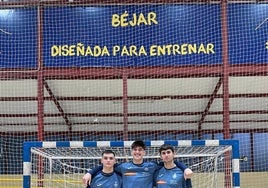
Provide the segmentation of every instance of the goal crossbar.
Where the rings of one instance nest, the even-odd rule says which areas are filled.
[[[100,152],[99,152],[101,148],[116,148],[121,147],[130,149],[130,147],[133,141],[67,141],[45,142],[47,141],[41,142],[24,142],[23,149],[23,188],[30,188],[31,186],[32,161],[31,157],[31,153],[39,154],[37,155],[51,159],[71,159],[100,159]],[[232,173],[232,188],[240,188],[240,166],[239,141],[235,140],[162,140],[160,141],[145,141],[146,147],[159,147],[163,144],[169,144],[175,147],[182,148],[184,155],[183,153],[183,157],[204,156],[211,156],[220,155],[227,151],[231,151]],[[209,146],[210,150],[206,150],[196,153],[188,148],[195,147],[204,147]],[[115,151],[118,159],[122,159],[131,158],[131,157],[120,151]],[[92,156],[88,156],[89,152],[85,152],[88,150],[94,150],[95,148],[96,152],[91,152],[89,153],[93,153]],[[180,157],[180,153],[182,153],[180,149],[175,153],[177,157]],[[84,153],[74,151],[82,148],[85,149]],[[55,148],[60,153],[59,155],[54,152]],[[146,156],[144,157],[150,159],[152,156]],[[67,151],[72,149],[72,153]]]

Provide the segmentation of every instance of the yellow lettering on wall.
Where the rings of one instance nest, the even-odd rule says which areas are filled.
[[[150,56],[155,56],[174,55],[181,55],[198,54],[211,54],[215,53],[214,48],[214,44],[211,43],[207,44],[199,44],[201,45],[193,44],[185,44],[187,43],[179,45],[180,44],[168,44],[160,46],[156,45],[151,45],[150,48]]]
[[[180,50],[179,52],[180,49],[180,46],[178,44],[174,44],[176,45],[173,45],[173,55],[180,54]]]
[[[81,56],[85,55],[85,47],[82,43],[78,43],[77,46],[77,54],[76,52],[77,56],[83,55]]]
[[[101,48],[99,46],[95,46],[94,49],[94,57],[97,57],[101,55]]]
[[[61,48],[61,55],[64,56],[68,56],[68,49],[69,49],[68,45],[63,45]]]
[[[147,25],[147,21],[144,16],[143,13],[141,13],[138,18],[137,24],[138,26],[142,24]]]
[[[188,47],[188,53],[191,54],[196,54],[197,52],[197,45],[195,44],[189,44]]]
[[[113,27],[117,27],[120,26],[120,18],[119,20],[120,16],[117,14],[113,14],[112,17],[112,25]]]
[[[140,51],[139,49],[139,54],[137,55],[141,56],[143,55],[147,56],[147,53],[144,46],[141,46]]]
[[[203,44],[204,43],[198,44],[189,44],[186,43],[182,44],[175,44],[155,45],[151,45],[148,52],[150,56],[160,56],[179,55],[202,54],[214,54],[215,52],[213,43]],[[91,56],[95,57],[104,56],[110,56],[110,52],[107,46],[101,46],[97,45],[93,46],[86,46],[82,43],[78,43],[75,45],[55,45],[51,46],[50,52],[52,57],[61,56]],[[118,45],[112,46],[112,56],[148,56],[146,47],[142,46],[130,45],[131,46],[125,45],[123,46]],[[268,49],[268,42],[266,42],[264,47]]]
[[[129,54],[128,50],[126,46],[123,46],[121,53],[121,56],[125,56],[123,55],[129,56]]]
[[[59,50],[60,51],[59,49],[61,49],[57,47],[59,46],[53,45],[51,48],[51,56],[54,57],[60,54]]]
[[[124,27],[128,25],[127,19],[128,15],[128,13],[126,12],[122,14],[121,17],[121,27]]]
[[[173,45],[166,45],[167,55],[171,55],[171,52]]]
[[[113,56],[116,56],[117,54],[120,50],[120,46],[113,46]]]
[[[75,45],[71,45],[69,48],[69,56],[74,56],[75,55],[75,51],[76,47]]]
[[[182,44],[181,47],[181,55],[184,55],[188,53],[188,44]]]
[[[110,56],[109,50],[108,50],[107,46],[104,46],[103,50],[102,51],[102,56],[106,56],[104,55],[109,56]]]
[[[157,16],[155,12],[149,12],[148,15],[148,25],[152,25],[153,24],[157,25],[158,23],[157,18],[156,20]]]
[[[85,56],[89,56],[87,55],[93,56],[93,53],[90,46],[88,46],[85,53]]]
[[[137,52],[137,47],[133,45],[129,47],[129,52],[130,56],[134,56],[133,55],[137,56],[138,55]]]
[[[203,44],[202,43],[199,47],[198,52],[198,54],[202,53],[206,53],[206,50]]]
[[[156,56],[157,54],[157,45],[152,45],[150,48],[150,56]]]
[[[208,44],[207,45],[207,54],[211,54],[210,53],[214,54],[215,53],[214,48],[214,44],[210,43]]]
[[[131,15],[130,15],[126,12],[120,15],[118,14],[113,14],[112,16],[111,23],[113,27],[123,27],[130,26],[134,27],[135,26],[146,25],[150,25],[154,24],[157,25],[158,23],[157,18],[157,14],[154,12],[150,12],[145,15],[146,14],[140,13],[138,14],[134,13]]]
[[[161,46],[158,46],[157,49],[157,55],[159,56],[167,54],[166,53],[165,45]]]
[[[130,20],[129,22],[130,26],[135,26],[137,22],[137,16],[135,12],[133,15],[133,20]]]

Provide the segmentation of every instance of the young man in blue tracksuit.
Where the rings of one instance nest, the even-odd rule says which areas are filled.
[[[164,163],[164,166],[158,170],[155,174],[154,179],[154,183],[156,187],[157,188],[191,188],[192,186],[190,181],[188,179],[187,182],[184,178],[184,173],[182,169],[178,168],[174,162],[174,155],[175,157],[174,149],[171,145],[165,144],[161,146],[159,150],[160,156]]]
[[[115,157],[115,153],[111,150],[105,150],[102,154],[101,163],[103,164],[103,168],[101,171],[97,172],[95,176],[92,179],[90,185],[87,186],[87,188],[122,188],[122,176],[116,172],[114,170],[114,165],[116,161]]]

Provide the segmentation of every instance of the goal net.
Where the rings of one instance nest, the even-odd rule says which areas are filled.
[[[240,163],[241,187],[265,187],[268,183],[268,39],[268,0],[106,0],[0,0],[0,188],[21,188],[23,169],[22,146],[25,141],[100,141],[153,140],[221,140],[228,139],[239,140],[241,157],[249,159]],[[31,170],[33,175],[32,182],[42,183],[43,175],[49,174],[49,169],[44,172],[45,162],[39,162],[50,158],[38,154],[36,168]],[[65,169],[78,165],[66,161]],[[229,178],[230,172],[218,172]]]
[[[125,142],[125,144],[121,146],[120,142],[114,142],[118,144],[112,144],[109,142],[95,142],[100,144],[95,147],[50,147],[55,146],[55,142],[46,143],[44,147],[31,147],[30,152],[31,161],[29,167],[31,172],[30,175],[30,184],[24,184],[24,188],[35,187],[43,187],[64,188],[70,187],[77,188],[84,187],[81,180],[83,175],[88,170],[100,164],[101,153],[106,149],[111,149],[116,153],[117,162],[123,162],[131,160],[131,150],[130,145],[131,141]],[[189,141],[149,141],[149,147],[146,148],[146,153],[145,160],[160,161],[159,151],[158,150],[160,145],[164,143],[168,143],[173,145],[175,150],[175,159],[184,163],[192,169],[194,173],[192,180],[193,187],[198,188],[219,188],[225,186],[226,181],[231,181],[233,185],[237,184],[231,179],[230,173],[234,173],[234,170],[240,164],[234,164],[236,167],[232,166],[232,157],[234,152],[233,145],[230,145],[233,141],[227,144],[220,145],[218,141],[199,141],[196,143]]]

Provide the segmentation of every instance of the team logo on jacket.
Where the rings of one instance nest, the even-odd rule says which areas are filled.
[[[119,187],[118,182],[115,182],[113,186],[114,188],[118,188]]]
[[[167,182],[163,180],[159,180],[158,179],[157,184],[166,184]]]
[[[138,173],[134,172],[125,172],[124,175],[127,176],[134,176]]]

